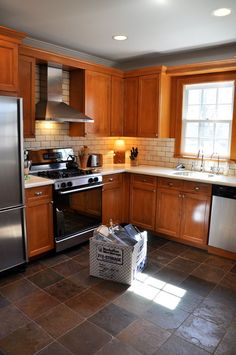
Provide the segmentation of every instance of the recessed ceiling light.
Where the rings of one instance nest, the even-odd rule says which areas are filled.
[[[113,39],[118,41],[122,41],[127,40],[128,37],[124,35],[116,35],[112,36]]]
[[[225,8],[220,8],[215,10],[214,9],[213,14],[214,16],[221,17],[226,16],[231,14],[231,9]]]

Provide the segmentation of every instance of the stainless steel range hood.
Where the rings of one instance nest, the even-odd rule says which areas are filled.
[[[36,120],[43,120],[63,122],[94,122],[94,120],[63,102],[62,87],[62,74],[63,76],[62,68],[57,68],[46,65],[39,65],[40,75],[40,101],[36,105]]]

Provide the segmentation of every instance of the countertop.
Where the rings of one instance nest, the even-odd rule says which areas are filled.
[[[54,182],[54,180],[49,179],[32,175],[29,175],[27,180],[25,180],[25,188],[30,188],[35,187],[48,185],[52,185]]]
[[[136,167],[132,167],[124,164],[125,165],[116,165],[118,166],[111,165],[107,165],[103,167],[101,171],[103,175],[105,175],[125,172],[149,175],[177,179],[201,182],[212,184],[216,184],[236,187],[236,176],[227,176],[215,174],[215,175],[206,172],[200,173],[202,172],[191,172],[186,170],[185,172],[189,172],[190,174],[189,176],[181,175],[175,175],[180,172],[171,168],[166,168],[162,167],[154,166],[141,165]]]
[[[155,166],[140,165],[136,167],[132,167],[126,164],[118,164],[116,165],[106,165],[102,167],[103,168],[98,170],[101,171],[102,175],[106,175],[126,172],[131,173],[143,174],[162,177],[185,180],[208,183],[211,184],[216,184],[236,187],[236,176],[213,175],[209,173],[193,172],[189,172],[190,174],[188,176],[184,175],[175,175],[180,172],[174,169]],[[28,188],[53,184],[54,180],[49,179],[30,175],[30,179],[25,181],[25,188]]]

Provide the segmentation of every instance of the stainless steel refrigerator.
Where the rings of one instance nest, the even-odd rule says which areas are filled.
[[[24,210],[24,185],[23,162],[23,143],[22,120],[22,99],[14,97],[0,96],[0,272],[7,270],[11,268],[25,263],[27,258],[26,253],[26,248]]]

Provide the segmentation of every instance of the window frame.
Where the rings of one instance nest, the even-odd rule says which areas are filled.
[[[187,158],[192,159],[196,158],[197,153],[196,151],[196,155],[192,155],[182,154],[181,150],[182,132],[182,123],[183,105],[184,85],[198,84],[211,83],[209,82],[229,81],[234,81],[234,95],[233,108],[232,129],[230,149],[230,155],[229,159],[221,158],[222,161],[236,161],[236,72],[220,72],[222,73],[217,73],[208,74],[210,73],[192,75],[177,77],[172,77],[172,102],[173,106],[172,117],[172,132],[171,137],[175,138],[175,157],[182,158]]]

